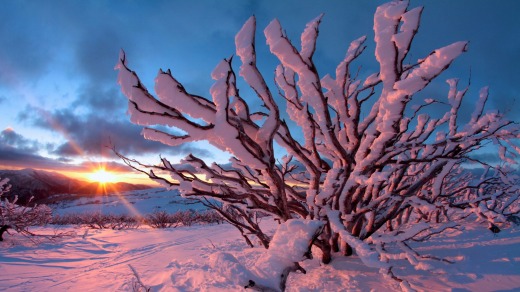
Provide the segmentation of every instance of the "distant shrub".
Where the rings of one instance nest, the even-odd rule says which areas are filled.
[[[178,223],[178,219],[164,211],[155,211],[154,213],[148,214],[145,218],[144,222],[148,225],[153,228],[165,228],[176,227]]]
[[[80,213],[65,214],[63,215],[55,214],[52,218],[51,224],[60,225],[83,225],[92,229],[112,229],[116,230],[131,229],[137,228],[144,224],[154,228],[173,228],[181,226],[191,226],[195,224],[220,224],[224,221],[220,215],[213,210],[197,211],[187,210],[170,213],[163,211],[156,211],[143,217],[124,214],[114,215],[116,214],[104,214],[100,212]]]
[[[138,228],[141,224],[142,220],[141,218],[124,214],[114,215],[116,214],[103,214],[100,212],[95,212],[93,213],[70,214],[62,215],[54,215],[51,224],[62,225],[84,225],[90,228],[95,229],[113,229],[115,230],[132,229]]]
[[[220,215],[216,212],[212,210],[200,211],[186,210],[184,211],[179,211],[171,214],[164,211],[157,211],[153,213],[146,216],[145,221],[146,224],[154,228],[166,228],[182,226],[191,226],[195,224],[212,224],[216,223],[219,224],[223,222],[223,220]]]
[[[211,224],[221,224],[225,221],[221,215],[219,215],[219,213],[214,210],[206,210],[208,211],[203,211],[196,213],[197,217],[197,222]]]
[[[51,209],[45,205],[39,205],[35,204],[34,206],[30,207],[33,197],[30,198],[25,207],[17,204],[18,197],[16,195],[12,201],[2,197],[10,190],[11,187],[8,183],[9,179],[0,179],[0,241],[4,241],[2,235],[9,229],[13,229],[20,233],[26,235],[32,236],[36,235],[28,231],[28,227],[33,226],[44,225],[50,222],[52,213]]]
[[[51,224],[58,225],[79,225],[83,224],[83,220],[84,220],[81,214],[77,214],[73,213],[75,214],[63,214],[65,215],[54,214],[52,219]]]

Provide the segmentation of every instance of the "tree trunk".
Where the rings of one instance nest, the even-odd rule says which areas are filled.
[[[12,228],[8,225],[2,225],[4,226],[0,227],[0,241],[3,241],[3,233],[7,231],[7,229]]]
[[[340,251],[339,240],[339,235],[338,233],[334,233],[332,236],[331,241],[332,251],[334,252],[338,252]]]
[[[324,264],[328,264],[331,262],[332,258],[332,247],[330,243],[331,242],[331,238],[332,236],[330,227],[328,222],[327,222],[321,235],[320,236],[321,240],[316,240],[315,244],[322,252],[322,263]]]
[[[343,248],[342,246],[343,255],[346,256],[351,256],[353,253],[352,247],[347,243],[345,242],[343,242]]]

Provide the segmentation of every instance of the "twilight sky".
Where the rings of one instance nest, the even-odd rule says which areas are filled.
[[[336,66],[342,59],[351,41],[363,35],[368,37],[368,47],[359,64],[362,77],[379,70],[373,54],[374,49],[372,25],[375,8],[384,1],[324,1],[278,0],[256,1],[249,0],[195,1],[88,1],[72,0],[26,1],[4,1],[0,13],[0,169],[29,167],[63,172],[69,174],[89,171],[93,163],[106,162],[115,170],[126,170],[106,146],[111,142],[124,154],[150,162],[158,161],[160,154],[176,162],[190,152],[211,161],[226,163],[228,157],[203,143],[172,147],[145,140],[140,136],[141,128],[130,123],[126,111],[126,99],[122,96],[117,83],[117,73],[114,69],[120,49],[125,50],[131,68],[137,72],[145,85],[151,89],[158,70],[170,68],[173,74],[189,92],[208,97],[212,82],[210,73],[220,60],[234,54],[234,35],[253,13],[257,18],[257,50],[259,67],[267,80],[271,80],[276,63],[275,57],[269,54],[262,31],[272,18],[278,18],[292,40],[297,44],[305,24],[321,13],[325,13],[314,59],[320,74],[333,73]],[[506,112],[508,118],[520,121],[520,22],[520,1],[511,0],[497,1],[463,0],[412,1],[410,7],[425,6],[419,33],[412,47],[411,59],[419,59],[436,49],[460,40],[470,40],[469,51],[462,56],[420,96],[446,99],[448,87],[444,80],[458,76],[465,85],[471,77],[471,89],[463,105],[469,113],[481,87],[490,85],[491,101],[487,106]],[[252,107],[258,106],[257,99],[252,99]]]

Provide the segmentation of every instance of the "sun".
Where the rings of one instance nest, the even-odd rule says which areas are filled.
[[[112,173],[108,172],[104,169],[99,169],[89,175],[88,176],[89,179],[100,183],[108,183],[113,182],[116,180],[116,176]]]

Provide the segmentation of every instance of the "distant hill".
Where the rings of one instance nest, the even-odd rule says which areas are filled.
[[[117,192],[146,189],[151,188],[150,186],[125,183],[107,183],[103,185],[93,182],[87,182],[70,178],[64,175],[54,172],[30,169],[25,169],[21,170],[0,170],[0,178],[8,178],[12,189],[5,195],[10,199],[17,195],[19,204],[25,204],[29,200],[31,196],[34,196],[34,202],[39,203],[46,202],[49,197],[58,194],[69,194],[84,195],[105,194]]]

